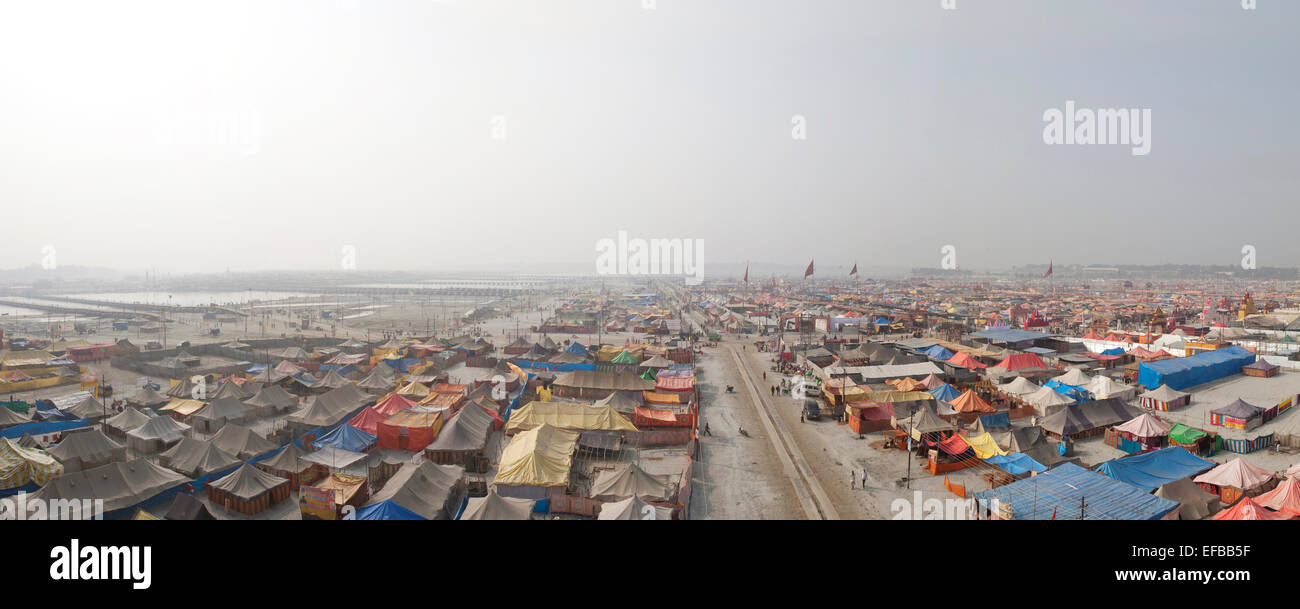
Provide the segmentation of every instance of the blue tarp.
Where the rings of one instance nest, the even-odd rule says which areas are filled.
[[[949,384],[946,383],[935,388],[927,391],[938,400],[949,402],[961,395],[961,393]]]
[[[1256,360],[1255,354],[1239,346],[1232,346],[1226,348],[1199,353],[1192,356],[1140,363],[1138,383],[1149,389],[1153,389],[1164,383],[1174,390],[1181,390],[1232,375],[1240,373],[1242,367],[1252,363]]]
[[[515,365],[524,369],[532,369],[545,371],[566,372],[580,370],[595,371],[595,364],[582,363],[566,364],[556,364],[526,360],[514,360]]]
[[[1196,456],[1181,447],[1174,446],[1159,450],[1116,459],[1102,464],[1097,468],[1097,472],[1116,480],[1153,492],[1163,485],[1207,470],[1215,466],[1214,463]]]
[[[358,508],[355,513],[355,520],[427,520],[426,518],[405,508],[391,500],[386,500],[382,502]]]
[[[329,446],[353,452],[365,452],[377,442],[377,436],[366,432],[350,425],[341,425],[319,437],[311,444],[317,449]]]
[[[1116,355],[1122,355],[1126,353],[1124,349],[1120,347],[1114,347],[1116,348],[1107,349],[1102,351],[1101,355],[1113,356]]]
[[[1178,506],[1178,502],[1152,495],[1137,487],[1114,480],[1071,463],[1065,463],[1038,475],[989,490],[974,493],[974,497],[981,507],[998,514],[994,500],[1010,511],[1009,518],[1016,520],[1050,520],[1054,517],[1060,520],[1113,520],[1158,520]]]
[[[388,360],[381,360],[386,364],[395,369],[397,372],[408,373],[411,367],[423,363],[424,360],[412,358],[402,358],[404,359]]]
[[[589,354],[585,346],[578,342],[572,342],[565,350],[570,353],[576,355],[585,357]]]
[[[54,407],[52,402],[45,400],[37,400],[35,403],[35,412],[32,419],[42,421],[68,421],[75,420],[76,418]]]
[[[938,360],[945,361],[953,357],[954,353],[939,345],[935,345],[923,351],[923,354],[930,358]]]
[[[1000,413],[985,415],[981,415],[979,419],[985,428],[993,428],[1010,427],[1011,424],[1008,411]]]
[[[1054,391],[1071,398],[1078,402],[1087,401],[1089,398],[1089,393],[1085,388],[1078,386],[1068,385],[1055,380],[1051,380],[1044,383],[1043,386],[1050,388]]]
[[[84,418],[65,421],[42,421],[22,424],[0,430],[0,437],[12,439],[19,439],[25,434],[30,434],[35,437],[44,434],[55,433],[77,428],[89,426],[89,420]]]
[[[1011,453],[1007,455],[996,455],[986,460],[986,462],[997,466],[1009,473],[1013,475],[1021,475],[1031,471],[1036,472],[1042,472],[1047,471],[1047,467],[1039,463],[1027,455],[1022,453]]]

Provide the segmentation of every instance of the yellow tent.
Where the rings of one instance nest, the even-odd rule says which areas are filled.
[[[533,429],[542,425],[548,425],[561,429],[588,431],[638,431],[636,427],[625,417],[610,406],[604,406],[572,403],[533,401],[511,413],[505,429],[507,434]]]
[[[132,520],[164,520],[147,512],[142,509],[138,509]]]
[[[568,486],[572,457],[576,449],[579,433],[544,425],[516,434],[502,452],[499,470],[494,480],[494,484],[508,486],[540,486],[545,487]]]
[[[203,401],[191,399],[173,398],[170,402],[158,410],[174,412],[182,416],[187,416],[191,415],[204,407],[207,403]]]
[[[32,481],[41,486],[64,473],[64,466],[43,450],[22,447],[8,438],[0,438],[0,489],[10,489],[20,487]]]
[[[428,396],[432,391],[426,386],[418,382],[412,381],[402,388],[396,391],[397,394],[405,396],[421,397]]]
[[[1006,455],[1010,453],[1000,448],[989,433],[986,432],[978,436],[963,436],[962,438],[973,450],[978,458],[982,460],[990,458],[996,455]]]

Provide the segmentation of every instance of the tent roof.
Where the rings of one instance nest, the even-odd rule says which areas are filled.
[[[109,427],[119,430],[131,430],[139,427],[155,416],[153,413],[142,411],[132,406],[127,406],[118,414],[105,420],[104,424]]]
[[[0,437],[0,490],[14,489],[32,483],[43,485],[52,479],[65,473],[64,466],[46,452],[38,449],[20,446],[18,441]],[[1,406],[0,410],[8,410]]]
[[[621,463],[610,469],[601,470],[594,478],[589,495],[596,498],[605,497],[620,499],[635,496],[647,500],[667,501],[670,495],[668,475],[651,475],[634,463]]]
[[[313,462],[304,460],[306,453],[295,444],[291,442],[272,457],[260,462],[260,465],[270,469],[292,473],[300,473],[311,467]]]
[[[487,496],[479,498],[475,497],[469,499],[466,507],[459,520],[528,520],[535,504],[533,499],[503,497],[497,493],[495,488],[491,488]]]
[[[941,418],[937,415],[933,402],[925,403],[917,410],[911,423],[911,434],[915,439],[919,439],[920,434],[945,431],[955,431],[955,426]]]
[[[405,464],[389,480],[379,492],[375,493],[367,506],[389,500],[429,520],[450,519],[455,513],[448,513],[448,502],[453,499],[454,491],[463,478],[465,471],[463,467],[452,465],[438,465],[426,460],[417,465],[412,463]]]
[[[653,506],[634,496],[620,501],[602,504],[596,520],[671,520],[673,509],[659,506]],[[646,518],[650,514],[654,514],[653,518]]]
[[[1052,379],[1064,384],[1076,386],[1084,386],[1092,381],[1092,377],[1090,377],[1081,370],[1077,368],[1071,368],[1069,371]]]
[[[1188,478],[1181,478],[1164,484],[1153,495],[1180,502],[1180,519],[1187,520],[1199,520],[1219,511],[1219,497],[1212,493],[1207,492]]]
[[[999,389],[1005,393],[1016,395],[1028,395],[1038,391],[1041,387],[1025,378],[1019,376],[1008,383],[999,386]]]
[[[172,503],[165,516],[166,520],[190,521],[217,520],[203,503],[195,495],[184,493],[178,493]]]
[[[1171,402],[1190,394],[1175,390],[1162,383],[1158,388],[1142,393],[1139,397],[1153,399],[1160,402]]]
[[[1148,413],[1144,413],[1127,422],[1115,427],[1116,430],[1132,434],[1140,438],[1149,438],[1163,436],[1167,436],[1172,427],[1172,424],[1160,420]]]
[[[366,505],[358,509],[355,514],[355,520],[427,520],[424,516],[407,509],[391,500],[386,500],[381,502]]]
[[[636,427],[625,417],[612,407],[577,403],[549,402],[533,401],[511,413],[506,426],[506,433],[532,429],[545,424],[561,429],[588,431],[637,431]]]
[[[564,486],[568,484],[572,458],[579,436],[579,432],[560,429],[544,423],[539,426],[516,434],[502,452],[498,474],[494,480],[495,484],[509,486]]]
[[[61,462],[67,462],[75,459],[86,462],[96,462],[112,460],[125,460],[126,450],[124,446],[116,442],[103,433],[99,428],[86,431],[79,431],[75,433],[64,433],[59,443],[46,451]]]
[[[446,450],[453,451],[463,451],[478,450],[485,447],[490,433],[497,420],[481,406],[472,402],[463,407],[440,431],[437,437],[426,449],[432,451]]]
[[[1155,451],[1137,454],[1106,462],[1097,468],[1098,472],[1111,478],[1149,491],[1153,491],[1174,481],[1192,476],[1214,467],[1214,463],[1197,457],[1181,447],[1175,446]]]
[[[293,405],[297,402],[296,398],[281,387],[277,385],[265,385],[252,397],[245,401],[246,404],[258,407],[263,407],[286,408]]]
[[[272,490],[276,487],[289,484],[288,479],[273,475],[257,468],[245,462],[243,465],[230,474],[210,483],[211,487],[225,492],[240,499],[250,500]]]
[[[135,429],[127,432],[128,436],[143,440],[161,440],[165,442],[172,442],[184,436],[185,432],[190,430],[190,426],[176,421],[169,416],[157,416]]]
[[[1238,457],[1231,461],[1220,465],[1209,471],[1194,478],[1194,482],[1248,490],[1261,486],[1273,478],[1273,473],[1253,465],[1242,458]]]
[[[276,449],[277,445],[254,432],[251,428],[233,423],[227,423],[210,439],[213,444],[226,453],[241,458],[251,457]]]
[[[1223,407],[1211,410],[1212,413],[1238,419],[1248,419],[1262,415],[1265,409],[1247,403],[1240,399],[1238,399],[1233,402]]]
[[[995,412],[997,410],[977,395],[974,390],[968,390],[950,402],[954,410],[965,413],[972,412],[979,412],[990,413]]]
[[[1216,514],[1211,520],[1288,520],[1294,518],[1295,514],[1284,512],[1272,512],[1266,509],[1250,497],[1243,497],[1237,504]]]
[[[1254,498],[1256,502],[1263,506],[1278,511],[1288,511],[1294,514],[1300,514],[1300,480],[1293,477],[1287,477],[1273,489]]]
[[[251,409],[239,399],[232,397],[224,397],[210,402],[204,407],[195,412],[193,416],[198,419],[207,420],[230,419],[238,419],[246,416]]]
[[[117,462],[86,470],[68,473],[53,479],[33,494],[33,498],[42,500],[69,499],[79,500],[89,497],[104,500],[104,511],[112,511],[138,504],[164,490],[191,481],[187,477],[159,466],[141,457],[127,462]]]
[[[558,375],[553,384],[560,386],[593,389],[605,389],[639,391],[650,391],[654,389],[655,383],[641,378],[634,372],[621,372],[586,370],[576,370]]]
[[[239,462],[237,458],[223,452],[209,440],[196,440],[192,438],[182,438],[180,442],[158,456],[167,460],[168,467],[173,470],[196,475],[202,475],[222,470]]]

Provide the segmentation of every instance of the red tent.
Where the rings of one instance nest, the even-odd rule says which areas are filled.
[[[996,409],[983,400],[972,390],[968,390],[957,398],[949,402],[955,411],[964,413],[973,412],[982,412],[987,413],[996,412]]]
[[[1047,367],[1036,354],[1028,353],[1011,354],[996,365],[1005,369],[1011,371],[1034,367],[1046,369]]]
[[[394,393],[375,404],[372,408],[381,415],[390,416],[416,405],[415,402],[401,395]]]
[[[987,368],[988,366],[976,360],[967,354],[962,352],[958,352],[948,359],[947,363],[969,369],[973,370]]]
[[[1281,512],[1288,512],[1292,514],[1300,514],[1300,480],[1293,477],[1288,477],[1275,488],[1254,498],[1259,505]]]
[[[1223,510],[1213,516],[1211,520],[1288,520],[1295,517],[1295,513],[1285,512],[1272,512],[1257,503],[1249,497],[1245,497],[1233,507]]]
[[[359,429],[373,435],[378,435],[377,430],[378,424],[384,421],[389,417],[380,413],[373,408],[365,408],[361,412],[348,422],[348,424]]]

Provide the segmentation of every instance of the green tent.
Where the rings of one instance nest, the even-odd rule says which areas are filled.
[[[648,381],[656,381],[657,379],[654,369],[647,369],[644,373],[640,375],[641,378]]]
[[[625,350],[611,360],[611,363],[620,364],[638,364],[640,359]]]
[[[1171,428],[1169,436],[1172,440],[1181,444],[1191,444],[1195,443],[1207,434],[1200,430],[1178,423]]]

